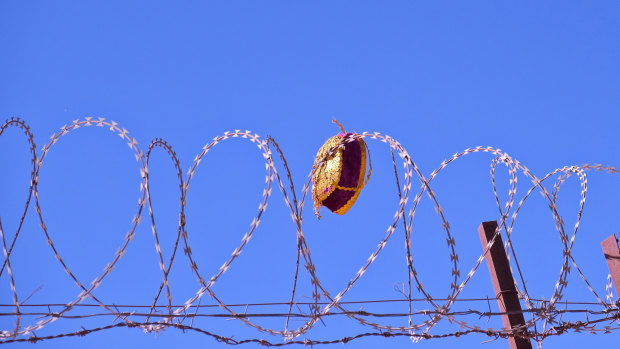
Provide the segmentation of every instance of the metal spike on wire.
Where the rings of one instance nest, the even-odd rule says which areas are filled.
[[[494,338],[520,338],[537,340],[540,345],[545,338],[569,332],[609,333],[620,328],[609,324],[620,319],[618,307],[611,297],[611,280],[608,284],[606,300],[598,295],[573,257],[572,252],[586,200],[587,188],[586,171],[608,172],[615,175],[620,174],[615,168],[601,165],[566,166],[555,170],[539,178],[521,163],[499,149],[487,146],[480,146],[457,153],[445,161],[426,178],[404,147],[392,137],[378,133],[363,132],[359,136],[388,144],[392,157],[399,201],[394,217],[377,247],[345,287],[334,295],[325,288],[317,275],[310,248],[305,239],[302,215],[313,172],[298,196],[284,153],[272,137],[263,138],[249,131],[235,130],[213,138],[195,158],[185,176],[176,152],[165,140],[155,138],[144,153],[130,133],[115,122],[99,118],[88,117],[64,125],[37,154],[32,131],[22,119],[14,118],[7,120],[0,129],[0,136],[11,126],[22,130],[30,147],[32,168],[28,198],[13,238],[8,240],[0,220],[0,232],[4,256],[0,276],[6,271],[10,280],[13,304],[0,304],[0,308],[13,307],[15,312],[3,312],[2,316],[15,317],[14,328],[0,330],[0,344],[79,336],[120,327],[137,328],[150,332],[172,328],[201,333],[228,344],[258,343],[266,346],[305,345],[344,343],[369,336],[394,337],[406,336],[414,341],[477,334],[482,334]],[[44,160],[62,136],[89,125],[109,130],[126,142],[137,160],[142,179],[137,212],[121,246],[105,269],[87,286],[78,279],[59,253],[46,226],[39,201],[38,182]],[[266,171],[266,185],[256,214],[240,243],[215,274],[209,277],[203,274],[193,255],[187,236],[185,211],[187,194],[199,164],[214,146],[234,138],[246,139],[256,145],[265,161]],[[248,313],[240,310],[238,305],[224,303],[215,292],[213,286],[228,271],[250,241],[259,225],[267,207],[274,180],[282,193],[296,228],[297,240],[297,260],[287,312]],[[500,218],[496,232],[468,273],[462,278],[455,240],[447,217],[431,184],[441,171],[454,162],[471,154],[485,152],[491,154],[491,180]],[[528,197],[537,189],[548,203],[563,247],[563,264],[553,292],[548,301],[537,299],[529,295],[514,246],[511,239],[517,215]],[[29,305],[19,301],[10,259],[33,197],[41,229],[56,259],[80,290],[73,300],[65,304]],[[465,300],[458,298],[503,230],[506,235],[505,250],[517,269],[516,291],[527,307],[521,312],[530,317],[519,331],[502,328],[482,328],[478,323],[464,320],[469,315],[488,317],[510,314],[472,309],[455,311],[454,304]],[[111,273],[124,254],[147,207],[162,277],[154,300],[147,305],[120,306],[103,303],[93,293]],[[408,281],[406,295],[407,312],[382,313],[348,310],[353,303],[342,300],[366,273],[393,235],[400,221],[404,227]],[[434,297],[423,285],[415,268],[411,245],[412,223],[424,193],[428,195],[441,221],[452,266],[450,291],[447,297]],[[163,149],[170,157],[178,176],[180,208],[177,234],[169,260],[163,258],[149,186],[149,158],[156,148]],[[269,341],[261,338],[233,339],[193,325],[193,319],[203,317],[223,317],[235,319],[260,332],[281,337],[282,341]],[[329,316],[345,316],[374,331],[330,340],[299,339],[301,335],[308,336],[316,323]],[[170,273],[180,247],[188,260],[190,269],[201,285],[196,294],[181,304],[174,304],[171,292]],[[576,223],[570,232],[566,229],[557,208],[558,190],[570,175],[576,175],[582,188]],[[39,337],[35,333],[57,320],[108,316],[116,322],[110,325]],[[571,303],[582,307],[558,307],[566,289],[572,265],[598,301],[594,303]],[[299,273],[305,270],[309,277],[313,290],[308,313],[292,311],[303,302],[295,301]],[[495,169],[500,163],[507,167],[511,179],[508,199],[502,206],[496,188]],[[519,202],[515,201],[518,171],[533,183]],[[284,328],[269,328],[257,323],[254,318],[285,318]],[[443,321],[458,325],[458,331],[433,334],[433,329]],[[375,322],[374,318],[389,318],[407,317],[407,325],[388,325]],[[205,295],[216,302],[220,312],[212,312],[213,308],[200,304]],[[280,176],[271,150],[277,151],[286,175]],[[561,321],[562,314],[583,314],[582,320]],[[543,184],[558,173],[558,177],[551,194]],[[404,170],[404,182],[400,180],[395,153],[400,157]],[[415,312],[412,305],[415,301],[424,303],[429,309]],[[163,292],[166,298],[165,313],[158,302]],[[292,317],[303,322],[296,328],[290,329]],[[412,290],[418,291],[423,298],[412,299]],[[468,300],[473,304],[490,301],[486,299]],[[35,316],[40,318],[33,324],[23,325]],[[419,183],[419,189],[412,194],[413,182]],[[318,165],[339,149],[335,147]],[[422,315],[423,321],[413,321],[415,315]],[[369,300],[363,302],[368,303],[391,300]],[[78,310],[92,310],[87,313],[74,313]],[[84,304],[89,297],[95,304]],[[272,306],[277,303],[266,303],[261,305]]]

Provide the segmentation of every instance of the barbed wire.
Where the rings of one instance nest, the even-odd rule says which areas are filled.
[[[50,311],[50,307],[61,307],[65,304],[57,303],[55,304],[22,304],[22,308],[48,308],[47,312],[40,310],[23,311],[19,313],[9,312],[0,312],[0,316],[40,316],[59,317],[75,319],[102,316],[115,316],[122,314],[140,317],[217,317],[232,318],[229,313],[200,313],[176,315],[141,312],[135,309],[150,307],[146,305],[122,305],[110,304],[106,305],[119,310],[117,314],[103,313],[90,313],[78,315],[64,315]],[[228,304],[228,307],[245,307],[246,311],[237,314],[236,318],[265,317],[313,317],[313,314],[299,313],[247,313],[247,307],[264,307],[291,304],[287,302],[273,302],[271,303],[236,304]],[[359,310],[355,311],[331,312],[321,316],[326,317],[340,315],[358,315],[372,317],[404,317],[414,315],[426,315],[440,313],[435,310],[422,310],[404,313],[399,312],[381,313]],[[547,310],[540,307],[518,311],[497,312],[489,311],[481,311],[473,309],[454,311],[450,312],[450,316],[478,315],[480,317],[487,317],[519,313],[534,313]],[[553,309],[553,314],[558,315],[569,313],[585,313],[593,315],[607,315],[611,313],[613,318],[613,310],[607,309],[598,311],[586,308],[568,309],[568,302],[566,309]],[[407,299],[401,300],[370,300],[350,302],[341,302],[341,304],[359,304],[382,303],[407,302]],[[469,303],[477,301],[490,302],[498,299],[485,298],[483,299],[472,299],[464,300]],[[99,304],[77,304],[74,309],[81,307],[99,307]],[[599,303],[583,302],[571,302],[570,305],[590,305]],[[201,309],[218,307],[215,305],[197,305],[196,307]],[[295,302],[294,305],[309,305],[315,303],[303,302]],[[11,304],[0,304],[0,309],[15,306]],[[119,311],[123,308],[129,308],[129,310]],[[543,300],[536,300],[540,303],[546,302]],[[425,301],[419,298],[418,302]],[[166,306],[155,306],[161,308]],[[329,303],[319,303],[324,305]]]
[[[576,262],[572,252],[585,204],[587,191],[587,171],[603,171],[618,175],[620,171],[612,167],[600,165],[564,166],[538,178],[527,167],[498,148],[478,146],[455,154],[425,177],[413,159],[399,142],[387,135],[364,132],[357,136],[386,143],[391,153],[399,200],[399,206],[383,238],[364,264],[341,291],[333,295],[324,287],[317,275],[311,252],[304,236],[302,214],[314,172],[313,168],[298,197],[286,159],[277,142],[271,136],[264,139],[249,131],[235,130],[216,137],[196,156],[185,177],[176,153],[164,139],[154,139],[143,153],[136,140],[115,122],[88,117],[64,125],[38,153],[30,127],[21,119],[11,118],[0,127],[0,137],[8,127],[16,127],[22,130],[30,147],[32,169],[28,197],[13,239],[7,242],[0,219],[0,235],[2,239],[4,259],[0,273],[8,272],[13,298],[12,311],[0,313],[15,318],[14,329],[0,331],[0,344],[77,336],[120,327],[139,328],[147,332],[156,332],[168,328],[199,332],[228,344],[257,343],[268,346],[344,343],[359,338],[374,336],[392,337],[407,336],[412,340],[442,338],[477,333],[496,338],[519,337],[535,339],[541,347],[543,339],[571,331],[610,332],[620,328],[612,325],[620,319],[618,304],[614,303],[610,277],[607,282],[605,301],[594,289]],[[121,246],[101,273],[87,286],[78,279],[59,253],[47,229],[39,201],[38,182],[44,159],[61,137],[80,128],[90,126],[106,128],[127,143],[138,163],[142,180],[137,211]],[[206,278],[193,255],[187,236],[185,210],[187,193],[198,166],[210,150],[221,142],[233,138],[247,139],[256,145],[265,161],[266,181],[256,216],[233,253],[214,275]],[[254,305],[286,305],[288,312],[250,313],[237,311],[238,304],[225,304],[215,293],[213,286],[238,258],[258,227],[268,204],[274,180],[282,193],[296,228],[297,240],[297,257],[290,301],[281,303],[262,303]],[[456,245],[450,226],[431,184],[440,172],[453,162],[468,155],[482,152],[492,154],[491,171],[493,191],[500,216],[497,230],[474,265],[462,279]],[[505,248],[517,269],[516,287],[530,317],[522,327],[510,329],[484,329],[458,317],[476,315],[482,318],[507,314],[473,309],[453,310],[459,296],[484,260],[486,254],[503,230],[506,236]],[[550,300],[546,301],[530,297],[511,237],[517,216],[527,198],[536,190],[540,191],[551,211],[563,248],[563,263]],[[66,303],[34,305],[19,301],[11,263],[11,257],[33,197],[40,226],[55,257],[65,272],[82,291],[71,301]],[[145,206],[150,219],[162,279],[152,305],[121,306],[102,302],[93,293],[110,274],[135,236],[135,231],[142,219]],[[408,279],[405,295],[409,311],[386,313],[347,310],[346,306],[353,304],[342,300],[372,265],[393,234],[399,221],[404,225]],[[452,282],[447,297],[434,297],[424,288],[414,264],[411,243],[412,223],[424,193],[428,195],[440,219],[450,257]],[[154,148],[162,148],[171,159],[179,182],[179,223],[170,258],[166,261],[162,252],[151,198],[149,180],[149,160]],[[223,317],[235,319],[260,332],[281,337],[285,341],[276,343],[261,339],[238,340],[210,332],[192,325],[196,317]],[[326,316],[344,316],[376,331],[330,340],[298,340]],[[173,304],[170,288],[170,272],[179,250],[187,257],[190,269],[201,286],[183,305]],[[558,212],[557,202],[560,186],[574,174],[581,185],[579,208],[575,226],[568,232]],[[113,316],[116,324],[41,337],[34,334],[49,324],[62,319]],[[576,270],[598,303],[561,303],[566,309],[556,307],[563,297],[571,267]],[[311,302],[295,302],[300,265],[304,267],[313,289]],[[494,177],[497,165],[506,165],[510,179],[508,199],[502,206]],[[284,329],[269,328],[252,321],[258,317],[286,318]],[[408,317],[408,326],[384,325],[368,320],[374,317]],[[532,183],[524,196],[516,203],[517,173],[525,175]],[[443,320],[458,326],[458,331],[436,334],[430,331]],[[213,307],[199,304],[207,293],[223,313],[205,313],[199,311]],[[317,168],[348,142],[356,139],[346,137],[319,162]],[[272,153],[278,154],[286,176],[279,176]],[[422,300],[432,308],[413,312],[412,303]],[[69,313],[87,307],[93,307],[105,311],[73,315]],[[601,310],[586,309],[568,309],[569,304],[601,306]],[[583,320],[562,321],[562,314],[583,314]],[[542,184],[556,175],[560,175],[550,193]],[[60,308],[55,311],[24,311],[35,306]],[[293,306],[309,305],[310,313],[292,312]],[[394,153],[398,154],[404,169],[402,184]],[[293,329],[289,328],[291,318],[305,319],[303,324]],[[411,195],[414,177],[420,182],[419,190]],[[24,318],[34,317],[38,319],[34,324],[23,325]],[[163,292],[167,302],[163,307],[157,304]],[[412,298],[413,288],[423,296],[419,299]],[[429,317],[422,321],[414,321],[416,314]],[[376,299],[365,303],[389,301]],[[134,310],[148,307],[148,312]],[[89,298],[94,304],[83,304]],[[9,305],[0,303],[0,310]],[[132,311],[120,311],[124,306]],[[489,302],[490,298],[479,299]]]

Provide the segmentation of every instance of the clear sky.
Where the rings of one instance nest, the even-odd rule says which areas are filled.
[[[348,131],[382,132],[401,142],[426,177],[454,153],[480,145],[500,148],[541,177],[559,167],[589,163],[619,166],[620,90],[620,4],[614,1],[526,2],[332,2],[142,2],[108,1],[99,3],[6,1],[0,3],[0,118],[21,117],[32,127],[38,152],[61,126],[86,117],[103,117],[128,130],[144,152],[153,138],[163,138],[175,149],[185,174],[202,147],[224,132],[240,129],[274,137],[283,149],[299,196],[320,145],[340,129],[330,121],[336,117]],[[73,131],[53,146],[40,169],[39,195],[46,226],[66,263],[85,286],[98,276],[121,244],[138,209],[140,171],[130,148],[108,128],[90,127]],[[228,257],[251,225],[265,187],[264,160],[254,144],[240,138],[219,143],[198,166],[187,197],[187,229],[194,256],[206,280]],[[303,228],[322,284],[334,295],[344,288],[383,238],[399,204],[389,146],[369,139],[374,174],[350,213],[339,217],[323,209],[321,222],[313,216],[311,198],[307,197]],[[212,289],[226,303],[286,302],[290,299],[297,252],[295,226],[276,183],[268,207],[248,246]],[[454,233],[462,280],[482,252],[477,232],[479,222],[499,219],[489,172],[493,155],[480,152],[455,161],[433,181],[433,187]],[[562,245],[546,200],[534,192],[518,214],[513,238],[530,297],[550,299],[562,266]],[[80,290],[64,272],[47,244],[32,203],[11,259],[19,299],[27,304],[66,303],[76,298]],[[587,202],[572,254],[597,292],[604,295],[608,271],[599,244],[612,233],[620,234],[616,218],[620,208],[618,176],[589,171]],[[147,210],[125,255],[94,294],[107,304],[152,304],[162,279]],[[425,288],[436,298],[448,296],[452,282],[446,236],[430,199],[424,194],[414,220],[412,238],[414,262]],[[8,240],[14,236],[28,191],[30,160],[27,142],[15,127],[0,136],[0,216]],[[156,335],[123,327],[78,338],[42,341],[37,348],[223,346],[207,336],[170,329]],[[395,289],[407,281],[403,227],[401,223],[373,265],[342,300],[403,299]],[[157,148],[149,165],[153,208],[166,262],[177,234],[179,207],[178,179],[169,157]],[[181,250],[170,272],[173,303],[182,304],[201,287]],[[310,330],[304,338],[333,339],[373,330],[344,317],[330,317]],[[263,338],[279,343],[281,338],[260,334],[237,320],[207,319],[196,323],[206,330],[238,339]],[[570,334],[545,340],[546,348],[616,345],[620,333],[606,334]],[[579,181],[572,175],[561,187],[558,205],[569,232],[575,223],[580,199]],[[457,345],[488,348],[507,348],[503,339],[480,345],[489,338],[483,335],[418,342],[419,348],[451,348]],[[39,337],[112,323],[110,316],[86,320],[62,319],[37,332]],[[459,298],[495,296],[486,265],[481,266]],[[564,300],[597,301],[573,269]],[[346,347],[411,346],[409,339],[357,339]],[[352,304],[349,309],[379,312],[407,312],[406,303],[386,306]],[[507,199],[509,176],[506,167],[497,167],[497,182],[502,203]],[[303,302],[314,291],[302,267],[296,299]],[[0,304],[13,303],[7,271],[0,278]],[[458,302],[459,309],[497,310],[497,303]],[[284,319],[253,318],[256,323],[281,331]],[[464,319],[483,328],[501,326],[500,319]],[[525,195],[532,182],[519,174],[517,201]],[[453,332],[459,328],[444,321],[432,333]],[[406,318],[381,318],[379,324],[406,325]],[[16,319],[3,315],[0,328],[10,331]],[[269,312],[283,309],[249,307],[248,312]],[[557,175],[544,184],[552,191]],[[29,316],[22,325],[34,324],[38,319]],[[429,309],[430,305],[417,302],[415,309]],[[201,304],[215,304],[206,294]],[[415,176],[414,196],[420,183]]]

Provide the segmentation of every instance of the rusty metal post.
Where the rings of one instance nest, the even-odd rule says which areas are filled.
[[[620,249],[618,245],[618,240],[614,234],[611,235],[601,243],[602,247],[615,288],[617,297],[620,297]]]
[[[502,316],[503,323],[506,329],[513,329],[525,324],[525,321],[509,264],[502,241],[501,236],[499,234],[485,256],[501,312],[509,313]],[[490,221],[481,223],[478,229],[483,248],[483,250],[486,250],[488,243],[492,240],[498,225],[496,221]],[[529,339],[518,337],[509,337],[508,341],[511,349],[533,349]]]

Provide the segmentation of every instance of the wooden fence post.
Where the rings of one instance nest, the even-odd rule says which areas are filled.
[[[618,241],[614,233],[601,243],[602,247],[615,288],[617,297],[620,297],[620,249],[618,245]]]
[[[510,329],[524,325],[525,321],[509,264],[500,234],[498,235],[493,244],[485,256],[501,312],[510,313],[502,315],[502,318],[505,328]],[[496,221],[490,221],[481,223],[478,229],[483,248],[483,250],[486,250],[488,243],[492,240],[498,225]],[[531,340],[519,337],[509,337],[508,341],[511,349],[532,349]]]

